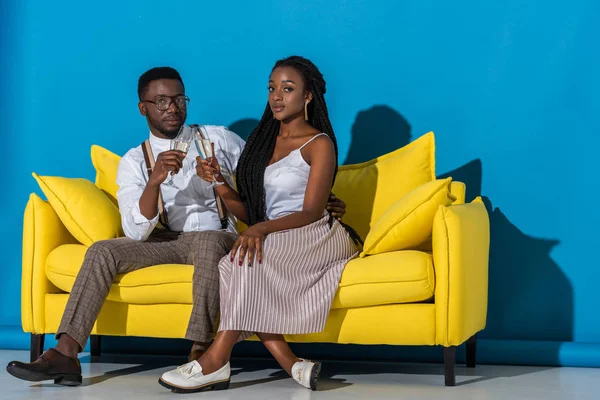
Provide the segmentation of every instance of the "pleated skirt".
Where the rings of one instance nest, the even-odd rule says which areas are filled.
[[[335,220],[331,228],[328,223],[329,217],[325,215],[322,219],[304,227],[282,231],[267,235],[263,247],[263,263],[253,262],[250,268],[245,261],[240,268],[237,255],[232,264],[228,255],[220,261],[220,321],[219,330],[240,330],[244,338],[256,332],[279,334],[303,334],[323,331],[327,317],[343,271],[347,262],[358,254],[358,249],[343,226]]]

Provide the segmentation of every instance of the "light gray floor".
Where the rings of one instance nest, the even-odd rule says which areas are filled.
[[[504,399],[561,399],[576,400],[600,398],[600,369],[527,367],[482,365],[473,370],[457,365],[457,387],[443,387],[443,365],[325,362],[318,392],[312,392],[301,387],[269,361],[257,360],[233,360],[232,387],[226,391],[184,395],[174,394],[160,386],[157,381],[161,373],[185,361],[181,358],[138,356],[104,356],[92,362],[88,355],[82,354],[84,384],[76,388],[57,387],[51,381],[40,383],[25,382],[14,378],[6,372],[5,367],[10,360],[27,360],[29,353],[25,351],[0,351],[0,399],[127,399],[138,398],[146,400],[188,398],[261,400],[278,399],[306,400],[311,399],[436,399],[482,399],[487,400]]]

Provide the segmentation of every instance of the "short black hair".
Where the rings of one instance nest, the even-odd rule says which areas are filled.
[[[143,73],[140,77],[138,81],[138,96],[141,101],[143,95],[152,81],[163,79],[170,79],[177,80],[184,86],[182,79],[178,71],[173,68],[169,67],[155,67]]]

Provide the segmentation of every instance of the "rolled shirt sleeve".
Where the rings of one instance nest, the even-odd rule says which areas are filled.
[[[147,239],[158,223],[159,217],[157,208],[155,217],[151,219],[145,217],[140,210],[139,202],[147,183],[146,178],[138,163],[133,162],[130,152],[121,159],[117,174],[117,183],[119,187],[117,194],[117,198],[121,216],[123,230],[125,235],[129,238],[136,240],[143,241]]]

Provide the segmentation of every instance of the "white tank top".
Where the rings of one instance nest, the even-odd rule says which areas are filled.
[[[305,193],[311,166],[302,157],[301,150],[313,140],[320,136],[326,135],[325,133],[321,133],[314,136],[299,148],[294,150],[287,156],[268,166],[265,171],[264,182],[266,200],[266,208],[267,218],[270,220],[276,219],[291,213],[301,211],[303,207]]]

